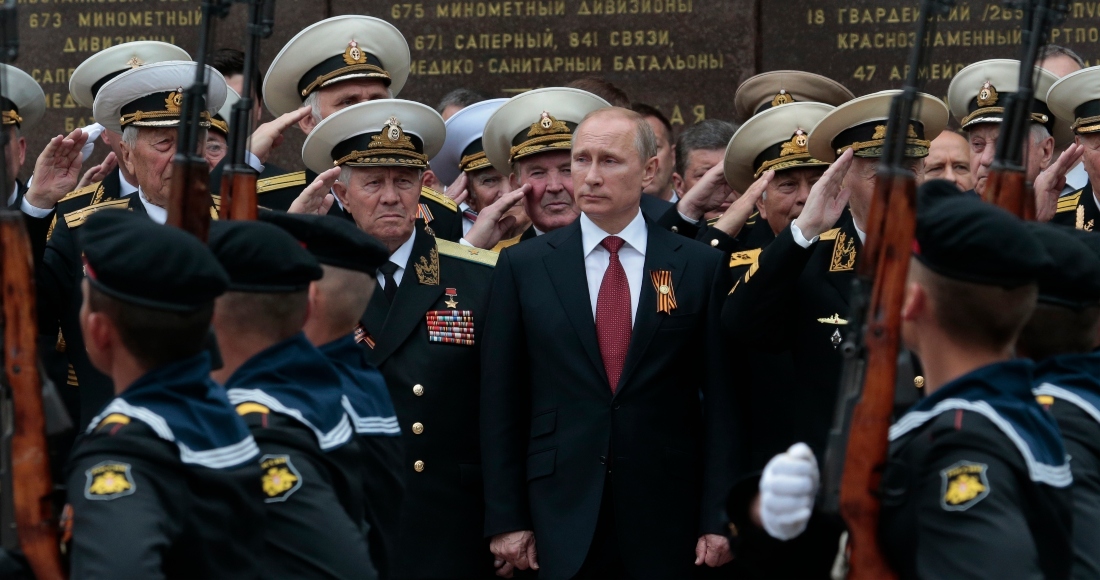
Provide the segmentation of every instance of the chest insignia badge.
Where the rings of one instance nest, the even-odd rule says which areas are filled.
[[[854,240],[843,232],[839,232],[834,245],[829,271],[833,272],[853,271],[856,261],[856,252]]]
[[[136,492],[136,485],[131,472],[131,464],[112,461],[104,461],[86,470],[87,481],[84,494],[86,499],[93,500],[111,500],[130,495]]]
[[[300,473],[293,465],[288,455],[266,455],[261,458],[262,480],[262,486],[265,496],[264,503],[284,502],[296,491],[302,486],[302,478]]]

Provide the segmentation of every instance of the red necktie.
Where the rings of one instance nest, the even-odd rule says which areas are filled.
[[[609,236],[600,243],[610,252],[610,261],[602,281],[598,295],[595,321],[599,345],[610,387],[613,393],[616,391],[625,361],[631,338],[632,327],[631,318],[631,299],[627,277],[618,254],[625,242],[620,237]]]

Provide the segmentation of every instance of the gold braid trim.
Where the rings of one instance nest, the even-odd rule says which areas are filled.
[[[472,171],[478,168],[484,167],[488,164],[486,152],[482,151],[462,158],[459,163],[459,168],[464,171]],[[476,163],[479,161],[483,161],[486,163]],[[476,164],[478,167],[471,167]]]
[[[138,111],[134,113],[123,115],[120,120],[120,124],[124,127],[129,124],[141,122],[147,119],[156,119],[168,117],[173,117],[173,119],[166,121],[146,121],[143,126],[149,126],[166,125],[170,123],[178,122],[180,116],[180,112],[158,111]],[[210,115],[206,110],[200,113],[200,120],[206,126],[210,126]]]
[[[22,124],[23,119],[17,112],[13,110],[3,111],[2,116],[2,125],[9,125]]]
[[[883,146],[885,142],[885,139],[878,139],[864,142],[856,142],[848,146],[837,149],[837,155],[840,155],[849,148],[853,149],[857,152],[866,149]],[[930,145],[930,141],[917,139],[907,139],[905,144],[915,146],[927,149]]]
[[[960,125],[965,126],[975,119],[987,114],[998,114],[1003,115],[1005,110],[1003,107],[983,107],[976,110],[960,120]],[[1047,123],[1050,119],[1047,115],[1039,113],[1030,113],[1031,120],[1043,124]]]
[[[350,73],[361,71],[374,74],[388,79],[391,77],[388,72],[374,65],[368,64],[357,64],[337,69],[337,70],[318,77],[309,85],[301,91],[301,96],[305,98],[316,89],[321,87],[331,80]]]
[[[333,162],[335,166],[339,166],[354,160],[360,160],[364,158],[376,157],[380,155],[398,155],[412,158],[418,160],[423,163],[427,163],[428,159],[426,155],[403,149],[377,149],[366,152],[356,150]]]
[[[212,128],[215,128],[227,134],[229,133],[228,126],[228,122],[222,121],[215,119],[211,119],[210,123]]]
[[[1071,125],[1070,129],[1078,133],[1090,133],[1100,131],[1100,116],[1092,116],[1094,117],[1079,118]]]
[[[542,136],[531,139],[511,148],[510,153],[511,159],[513,162],[517,155],[528,152],[537,145],[552,144],[560,146],[564,143],[568,143],[571,147],[572,134],[555,134],[551,135]]]

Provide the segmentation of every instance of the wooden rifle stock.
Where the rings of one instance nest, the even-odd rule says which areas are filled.
[[[20,213],[0,212],[0,281],[3,291],[3,358],[6,381],[11,391],[11,441],[11,491],[13,499],[16,527],[20,546],[36,578],[40,580],[67,578],[60,559],[57,525],[51,495],[53,487],[48,458],[45,421],[36,345],[37,328],[31,246]]]
[[[245,220],[258,220],[258,204],[256,191],[257,177],[256,172],[249,171],[227,171],[223,173],[220,190],[222,194],[221,209],[220,215],[221,219]]]
[[[1004,209],[1025,220],[1034,220],[1036,215],[1035,201],[1032,187],[1026,183],[1025,174],[1019,171],[1001,170],[994,168],[988,177],[986,187],[987,197],[986,201]]]
[[[192,158],[178,153],[174,161],[170,194],[167,212],[167,224],[184,230],[194,235],[205,243],[208,237],[212,210],[212,199],[209,193],[209,167],[202,157]]]
[[[850,552],[849,579],[888,579],[897,577],[885,560],[878,539],[880,504],[878,494],[889,447],[888,434],[894,401],[900,333],[901,315],[916,220],[915,181],[910,174],[883,175],[880,171],[875,197],[872,202],[871,215],[879,218],[868,235],[862,272],[874,272],[863,337],[865,350],[863,387],[851,412],[840,495],[840,512],[848,527]]]

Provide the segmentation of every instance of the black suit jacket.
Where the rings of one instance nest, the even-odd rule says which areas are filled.
[[[729,283],[718,252],[649,224],[644,276],[630,346],[618,390],[612,395],[601,358],[586,280],[580,224],[576,223],[505,250],[496,268],[483,350],[481,412],[487,536],[532,528],[535,533],[542,578],[569,578],[579,570],[592,540],[607,477],[610,481],[620,549],[630,575],[641,577],[683,577],[691,574],[694,546],[701,533],[725,533],[724,503],[734,451],[732,412],[719,361],[721,349],[717,312]],[[677,306],[670,314],[657,312],[657,293],[649,277],[652,270],[670,270]]]

